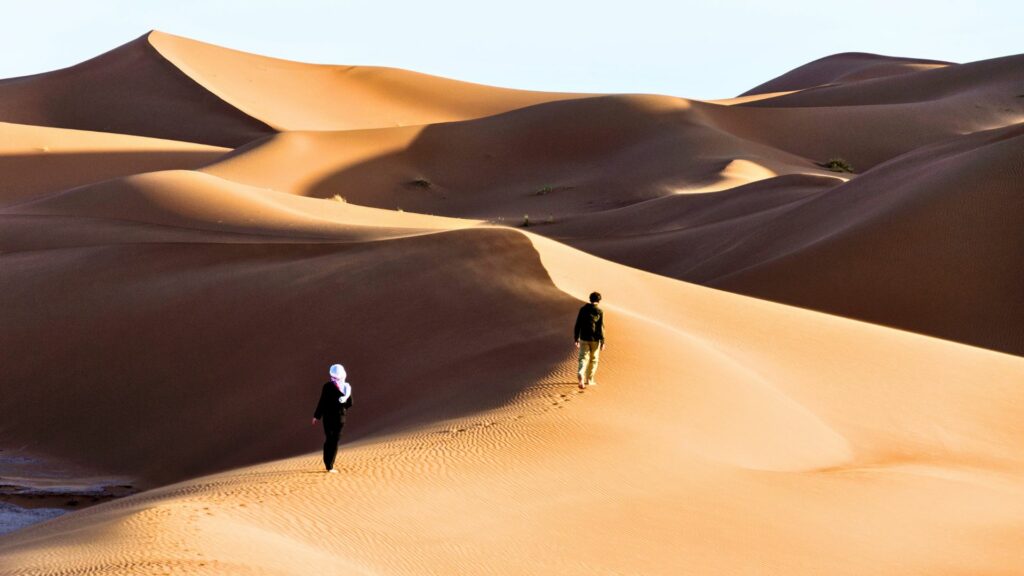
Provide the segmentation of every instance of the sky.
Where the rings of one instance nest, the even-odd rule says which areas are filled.
[[[654,93],[705,99],[732,97],[800,65],[831,54],[853,51],[963,62],[1024,53],[1024,2],[995,0],[967,2],[938,1],[860,0],[856,2],[711,0],[697,2],[638,0],[518,0],[514,2],[461,1],[323,0],[154,0],[0,1],[5,20],[0,24],[0,79],[26,75],[74,65],[155,29],[249,52],[304,62],[392,66],[479,83],[526,89],[579,92]]]

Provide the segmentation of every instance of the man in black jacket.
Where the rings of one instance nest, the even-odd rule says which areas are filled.
[[[575,345],[578,350],[578,384],[580,389],[598,384],[594,378],[598,365],[600,353],[605,346],[603,311],[597,306],[601,299],[601,294],[597,292],[592,292],[589,297],[590,303],[580,308],[574,328],[574,335]]]
[[[313,426],[322,418],[325,437],[323,448],[323,461],[328,473],[337,473],[334,466],[338,443],[345,420],[346,410],[352,406],[352,387],[346,380],[346,372],[342,365],[336,364],[330,367],[331,380],[323,384],[319,400],[312,421]]]

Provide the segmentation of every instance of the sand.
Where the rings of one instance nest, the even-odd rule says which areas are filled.
[[[0,117],[15,143],[0,150],[3,161],[45,145],[94,160],[48,159],[6,192],[0,205],[0,347],[4,368],[0,441],[108,477],[128,478],[139,492],[0,536],[0,574],[313,574],[1014,574],[1024,565],[1024,367],[1020,286],[1019,115],[973,108],[1012,82],[1012,60],[946,66],[868,58],[768,84],[775,96],[715,102],[646,95],[568,95],[504,91],[398,71],[283,62],[155,32],[67,70],[0,83]],[[328,365],[344,361],[355,393],[335,476],[322,473],[321,433],[308,422]],[[609,337],[595,388],[577,390],[570,328],[579,304],[595,288],[604,294]],[[805,154],[826,135],[856,151],[853,175],[823,169],[824,154]],[[128,105],[112,108],[124,86],[108,79],[125,71],[182,95],[172,103],[154,91],[133,92]],[[84,88],[78,115],[45,108],[41,95]],[[860,126],[855,134],[807,130],[820,113]],[[885,81],[920,87],[916,97],[879,105]],[[814,95],[825,82],[847,93],[792,107],[786,99]],[[897,137],[881,129],[896,117],[907,123]],[[865,97],[862,107],[831,99]],[[272,86],[274,72],[291,80]]]

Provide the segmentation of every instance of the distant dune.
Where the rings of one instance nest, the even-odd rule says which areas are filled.
[[[963,64],[849,53],[817,60],[728,101],[701,101],[667,96],[558,94],[485,87],[401,70],[288,62],[155,32],[65,70],[0,81],[0,362],[0,453],[37,454],[98,475],[129,478],[140,492],[0,536],[0,574],[686,574],[1012,574],[1020,572],[1024,509],[1024,317],[1023,97],[1020,56]],[[344,362],[355,392],[335,475],[324,474],[310,417],[328,365]],[[578,307],[592,289],[602,291],[609,334],[595,388],[578,391],[570,329]],[[835,157],[852,164],[852,174],[825,167]]]
[[[803,90],[820,86],[853,83],[869,79],[895,76],[954,65],[950,62],[909,58],[890,57],[875,54],[851,52],[832,55],[814,61],[799,67],[743,93],[740,97],[772,93]]]

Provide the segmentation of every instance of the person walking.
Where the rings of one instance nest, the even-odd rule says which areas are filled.
[[[598,305],[602,298],[600,293],[594,292],[589,295],[590,302],[579,309],[574,329],[574,337],[575,345],[578,350],[578,384],[580,389],[598,384],[594,378],[598,366],[600,353],[605,348],[605,337],[603,312]]]
[[[314,426],[322,419],[325,438],[323,449],[323,461],[328,473],[337,473],[334,466],[340,435],[345,422],[346,410],[352,407],[352,387],[346,380],[346,372],[342,364],[334,364],[329,369],[330,380],[323,384],[319,400],[315,410],[312,422]]]

